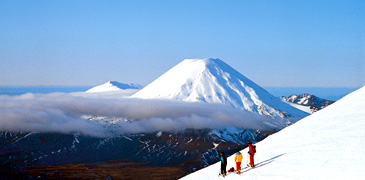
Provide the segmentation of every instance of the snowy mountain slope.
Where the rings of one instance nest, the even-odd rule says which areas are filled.
[[[365,159],[365,86],[360,89],[348,95],[342,99],[322,110],[312,115],[305,118],[293,125],[275,134],[270,136],[257,144],[257,152],[255,156],[256,168],[244,168],[242,175],[229,174],[225,179],[361,179],[365,177],[364,165]],[[222,177],[217,177],[221,164],[217,163],[204,169],[198,171],[183,178],[184,180],[193,179],[223,179]],[[233,157],[228,157],[228,168],[235,167]],[[248,150],[245,149],[240,152],[246,155]],[[243,161],[244,165],[246,162],[246,157]]]
[[[294,108],[275,97],[219,59],[186,59],[168,71],[153,82],[132,96],[136,98],[152,99],[154,98],[179,100],[193,102],[220,103],[229,105],[236,108],[258,113],[265,116],[284,118],[285,117],[299,117],[301,118],[309,115],[295,108]]]
[[[288,97],[282,96],[281,99],[282,101],[291,103],[290,105],[296,104],[299,105],[306,106],[310,108],[310,112],[309,113],[311,114],[320,110],[330,105],[336,101],[334,101],[328,100],[317,97],[314,95],[306,94],[302,94],[300,95],[292,95]],[[301,106],[296,106],[299,107]]]
[[[86,91],[88,93],[105,92],[115,91],[131,89],[141,89],[142,87],[141,85],[130,83],[131,84],[126,84],[120,83],[116,81],[108,81],[107,83],[97,86],[94,87]]]

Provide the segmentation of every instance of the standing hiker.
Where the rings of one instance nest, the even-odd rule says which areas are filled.
[[[238,173],[240,173],[241,167],[242,158],[243,158],[241,153],[240,153],[238,149],[236,149],[236,153],[235,154],[234,159],[236,163],[237,174]]]
[[[256,147],[254,144],[253,146],[251,142],[249,142],[248,145],[249,145],[249,149],[248,153],[250,156],[250,162],[249,166],[252,167],[254,167],[254,156],[256,152]]]
[[[226,173],[227,161],[227,159],[223,152],[220,153],[221,165],[221,169],[220,173],[223,177],[226,176],[227,171]]]

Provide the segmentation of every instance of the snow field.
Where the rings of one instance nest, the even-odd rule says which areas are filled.
[[[255,158],[256,167],[252,169],[248,168],[243,169],[241,175],[231,174],[224,179],[325,179],[365,179],[365,173],[364,169],[365,165],[365,87],[362,88],[348,95],[339,101],[316,113],[307,117],[258,143]],[[191,179],[222,179],[224,177],[218,177],[220,166],[219,162],[204,169],[202,169],[183,178],[184,180]],[[228,163],[227,170],[231,167],[235,167],[233,156],[228,158]],[[247,154],[248,148],[241,151],[243,155]],[[245,164],[247,156],[244,156],[243,164]]]

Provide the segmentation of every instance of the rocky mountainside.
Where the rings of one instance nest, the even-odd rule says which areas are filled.
[[[179,132],[169,133],[162,132],[142,134],[126,135],[104,138],[85,136],[78,134],[42,133],[24,133],[26,132],[11,133],[6,131],[0,132],[0,166],[12,169],[16,169],[21,167],[39,165],[54,165],[93,162],[103,162],[118,159],[125,161],[136,162],[147,162],[151,165],[163,166],[170,165],[178,165],[189,171],[194,171],[211,164],[219,160],[218,152],[223,151],[228,154],[232,154],[236,148],[244,148],[248,141],[257,142],[269,135],[267,133],[241,129],[236,129],[237,133],[228,134],[231,138],[227,140],[217,135],[214,131],[208,130],[196,130],[190,129]],[[239,140],[236,143],[231,141],[235,139]]]
[[[283,96],[281,98],[282,101],[298,104],[298,105],[309,106],[312,112],[316,112],[330,105],[336,101],[333,101],[320,98],[314,95],[306,94],[303,94],[299,95],[292,95],[287,97]]]

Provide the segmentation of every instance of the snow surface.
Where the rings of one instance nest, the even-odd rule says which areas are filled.
[[[107,83],[94,87],[86,91],[88,93],[95,93],[104,92],[117,91],[131,89],[136,89],[138,90],[142,88],[142,86],[137,84],[129,83],[131,84],[126,84],[120,83],[116,81],[108,81]]]
[[[307,106],[293,103],[289,102],[282,101],[292,106],[293,107],[294,107],[309,114],[313,114],[313,112],[310,108],[310,106]]]
[[[220,166],[219,162],[182,178],[183,180],[196,179],[291,179],[365,179],[365,173],[365,86],[360,89],[348,95],[340,100],[316,113],[309,116],[256,144],[257,148],[257,152],[255,158],[256,167],[252,169],[247,167],[243,168],[241,175],[230,173],[226,178],[218,177]],[[227,170],[231,167],[235,167],[233,156],[228,158],[228,163]],[[241,151],[243,155],[247,154],[248,148]],[[243,161],[244,165],[246,162],[247,157]]]
[[[275,97],[219,59],[213,59],[186,59],[168,71],[153,82],[132,96],[136,98],[151,99],[168,99],[192,102],[219,103],[228,105],[238,109],[243,109],[247,111],[254,112],[264,116],[269,116],[274,118],[295,117],[303,118],[308,115],[308,114],[293,107],[281,101],[279,98]]]

